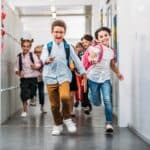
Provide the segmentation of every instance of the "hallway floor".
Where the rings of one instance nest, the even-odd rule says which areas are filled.
[[[62,136],[52,136],[51,133],[52,127],[52,123],[53,123],[51,114],[49,108],[49,103],[47,106],[48,114],[41,114],[38,106],[29,108],[29,116],[26,118],[21,118],[19,113],[14,116],[0,127],[0,150],[150,150],[150,146],[144,142],[126,128],[119,128],[115,126],[115,131],[113,135],[105,134],[104,128],[104,124],[105,120],[104,119],[103,108],[97,107],[99,108],[94,108],[94,110],[90,116],[85,116],[82,111],[81,112],[79,107],[76,111],[76,117],[74,120],[77,124],[78,129],[77,133],[73,135],[70,134],[69,135],[65,128]]]

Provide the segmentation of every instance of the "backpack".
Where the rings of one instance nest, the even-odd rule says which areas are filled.
[[[91,62],[90,63],[88,59],[89,53],[89,52],[87,49],[82,58],[83,64],[86,70],[88,70],[93,64]],[[98,62],[100,62],[102,60],[103,56],[103,50],[104,52],[103,47],[101,44],[96,44],[98,45],[93,45],[93,46],[98,48],[102,51],[101,52],[98,58]],[[114,54],[114,58],[115,62],[117,62],[116,51],[116,49],[115,49],[111,47],[110,47],[112,50]]]
[[[63,40],[64,44],[64,47],[66,54],[67,65],[69,66],[69,62],[70,52],[70,45],[65,41],[67,40]],[[48,52],[48,56],[50,56],[53,44],[52,40],[51,43],[50,41],[47,45]]]
[[[19,71],[22,71],[22,59],[21,54],[23,53],[19,53],[18,55],[19,59]],[[34,64],[33,53],[31,52],[29,52],[29,56],[32,63]]]
[[[89,62],[88,58],[89,54],[89,50],[87,49],[84,54],[82,58],[83,64],[86,70],[90,69],[88,68],[91,67],[93,64],[90,62]],[[100,62],[102,60],[103,54],[103,48],[101,44],[95,46],[93,47],[98,47],[101,51],[101,52],[98,58],[98,62]]]

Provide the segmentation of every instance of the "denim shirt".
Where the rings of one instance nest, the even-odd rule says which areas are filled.
[[[72,74],[70,69],[68,67],[66,57],[66,53],[64,47],[64,43],[56,44],[58,43],[53,42],[53,44],[50,56],[49,55],[48,57],[48,52],[47,45],[45,45],[42,51],[41,60],[42,60],[44,64],[46,60],[51,56],[51,57],[55,57],[54,61],[53,62],[49,64],[45,64],[43,70],[43,79],[46,84],[54,84],[58,83],[60,84],[64,82],[64,81],[68,81],[71,82],[72,78]],[[81,75],[86,72],[85,71],[85,70],[82,63],[76,54],[72,46],[70,46],[70,55],[69,60],[73,60],[77,69]]]

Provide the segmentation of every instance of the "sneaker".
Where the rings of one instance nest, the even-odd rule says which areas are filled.
[[[27,116],[27,112],[22,112],[21,115],[21,117],[26,117]]]
[[[79,102],[77,101],[73,104],[75,105],[73,106],[77,108],[79,104]]]
[[[60,135],[61,134],[63,130],[63,126],[61,125],[57,125],[53,126],[53,129],[51,133],[53,135]]]
[[[40,111],[41,109],[41,113],[47,113],[47,112],[44,108],[42,105]]]
[[[30,106],[36,106],[36,98],[34,96],[30,101]]]
[[[77,130],[75,123],[71,120],[73,119],[67,119],[65,120],[64,121],[65,126],[66,124],[67,130],[71,133],[75,133]]]
[[[112,130],[114,130],[112,125],[110,124],[106,124],[106,132],[110,132],[110,133],[114,131]]]
[[[90,108],[89,107],[85,107],[84,109],[83,107],[83,110],[86,115],[90,115]]]

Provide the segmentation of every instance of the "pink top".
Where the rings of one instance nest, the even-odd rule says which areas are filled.
[[[39,75],[39,71],[31,68],[31,64],[33,64],[30,58],[29,53],[28,53],[25,55],[21,54],[22,60],[22,71],[24,75],[23,78],[28,78],[37,77]],[[41,65],[39,60],[37,56],[33,53],[32,53],[34,61],[34,64],[38,67],[42,66]],[[15,64],[15,69],[13,70],[18,71],[19,71],[19,57],[17,57],[16,66]]]

